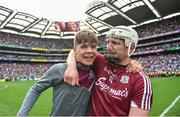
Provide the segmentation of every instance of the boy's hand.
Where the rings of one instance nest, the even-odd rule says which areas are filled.
[[[143,67],[142,66],[138,61],[134,60],[130,60],[130,61],[127,67],[127,71],[130,72],[135,72],[133,73],[138,72],[139,72],[143,71]]]
[[[79,77],[77,69],[75,69],[67,68],[64,74],[64,82],[65,82],[70,85],[74,86],[75,85],[79,85],[78,80]]]

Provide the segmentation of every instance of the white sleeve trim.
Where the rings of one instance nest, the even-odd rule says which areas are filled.
[[[131,101],[131,107],[135,107],[138,108],[137,104],[133,101]]]

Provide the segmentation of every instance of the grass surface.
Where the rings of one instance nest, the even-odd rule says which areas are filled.
[[[16,82],[12,82],[0,83],[0,116],[16,116],[17,113],[26,94],[29,89],[35,82],[36,81],[14,81]],[[180,77],[175,77],[177,78],[153,78],[151,79],[154,93],[153,96],[153,102],[151,116],[159,116],[175,99],[177,97],[180,95]],[[29,114],[30,116],[34,115],[35,116],[48,116],[51,110],[52,100],[52,89],[49,89],[42,93],[42,94],[39,98],[39,99]],[[180,116],[180,100],[178,100],[175,104],[165,115],[168,116]]]
[[[154,92],[153,97],[153,102],[151,115],[154,116],[158,116],[172,103],[175,99],[177,97],[180,95],[180,77],[175,77],[177,78],[155,78],[151,79],[152,83],[153,91]],[[173,116],[175,116],[180,115],[180,107],[174,114],[173,112]],[[169,111],[175,111],[175,109],[179,106],[177,102],[172,109]],[[172,113],[170,113],[165,114],[168,116],[172,115]]]

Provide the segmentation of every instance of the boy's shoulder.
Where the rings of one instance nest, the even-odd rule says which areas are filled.
[[[52,67],[55,69],[64,69],[68,66],[67,65],[66,63],[56,63],[58,64],[54,64]]]

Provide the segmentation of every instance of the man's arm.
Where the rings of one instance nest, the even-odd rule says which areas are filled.
[[[146,110],[143,110],[137,107],[131,107],[130,109],[129,116],[149,116],[150,111]]]
[[[75,85],[79,85],[78,81],[79,75],[78,77],[78,72],[76,66],[76,61],[75,54],[74,50],[71,50],[68,56],[67,61],[67,68],[64,75],[64,82],[65,82],[70,85],[74,86]],[[143,67],[142,66],[138,61],[134,60],[130,60],[130,62],[127,67],[127,71],[130,72],[138,72],[143,70]]]
[[[74,50],[71,50],[68,56],[67,61],[67,68],[64,74],[64,82],[65,82],[70,85],[74,86],[75,85],[79,85],[78,79],[79,77],[78,72],[76,66],[76,61],[75,54]]]
[[[133,89],[132,91],[134,96],[133,96],[131,100],[132,100],[130,109],[129,114],[129,116],[149,116],[151,108],[152,103],[152,99],[153,93],[150,79],[142,72],[140,72],[140,73],[133,76],[137,79],[136,80],[134,83]]]

